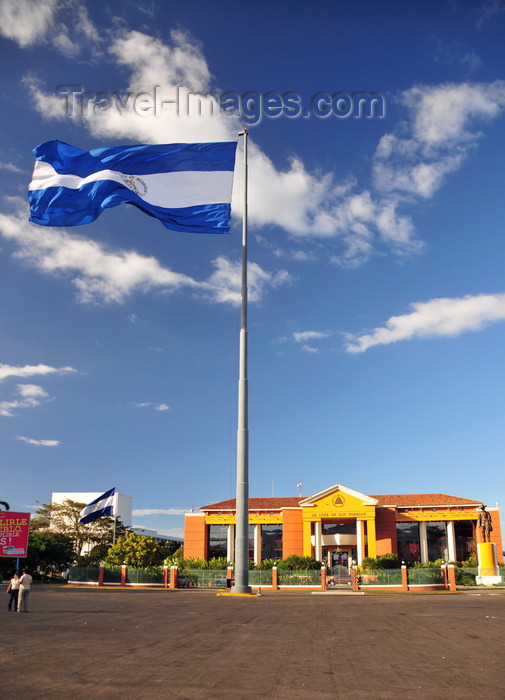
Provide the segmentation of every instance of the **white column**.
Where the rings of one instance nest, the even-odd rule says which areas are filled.
[[[262,538],[261,537],[261,525],[257,523],[254,527],[254,562],[256,565],[260,563],[261,559]]]
[[[229,562],[234,562],[235,542],[235,527],[233,524],[229,524],[227,532],[227,558]]]
[[[421,554],[421,562],[426,563],[428,560],[428,550],[427,535],[426,522],[420,520],[419,525],[420,546]]]
[[[450,562],[456,561],[456,548],[455,529],[455,525],[454,521],[447,521],[447,534],[448,554],[448,558]]]
[[[357,545],[356,550],[357,548],[357,562],[356,562],[358,566],[362,564],[363,559],[364,545],[364,536],[363,520],[357,520],[356,523]]]
[[[320,562],[322,558],[322,524],[319,520],[314,523],[314,543],[315,547],[314,558]]]

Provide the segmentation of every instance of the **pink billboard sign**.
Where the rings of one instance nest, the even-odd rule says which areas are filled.
[[[27,557],[27,552],[29,531],[30,513],[24,513],[5,511],[0,511],[0,557],[13,557],[18,558]]]

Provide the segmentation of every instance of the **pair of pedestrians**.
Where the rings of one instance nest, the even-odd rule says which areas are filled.
[[[24,570],[20,578],[16,572],[8,585],[7,592],[10,596],[8,606],[8,611],[12,610],[19,612],[28,612],[28,599],[31,587],[32,577],[27,571]]]

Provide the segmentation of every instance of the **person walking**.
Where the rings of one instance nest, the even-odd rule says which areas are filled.
[[[28,612],[28,606],[27,604],[31,586],[32,580],[32,576],[25,570],[24,570],[19,580],[20,584],[19,588],[18,605],[17,612]]]
[[[20,580],[18,575],[16,572],[11,578],[7,588],[7,594],[9,594],[8,611],[16,611],[18,604],[18,597],[20,584]]]

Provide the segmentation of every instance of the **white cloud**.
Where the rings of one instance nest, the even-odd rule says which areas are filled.
[[[333,335],[333,333],[327,331],[321,332],[323,331],[308,330],[310,331],[295,331],[290,336],[279,338],[273,342],[278,343],[293,342],[301,346],[301,351],[313,354],[319,354],[320,350],[313,343],[308,345],[308,341],[318,341],[323,340]]]
[[[453,84],[443,84],[432,87],[415,87],[403,92],[403,102],[410,108],[413,115],[413,135],[420,142],[429,147],[448,147],[475,140],[479,134],[469,130],[475,122],[496,118],[505,105],[505,81],[498,80],[488,84],[469,83]]]
[[[186,288],[212,301],[238,303],[240,299],[240,263],[233,263],[222,256],[213,262],[215,269],[208,280],[199,282],[184,274],[175,272],[163,266],[153,257],[119,249],[112,250],[94,240],[75,234],[69,234],[60,229],[41,227],[27,221],[27,217],[21,213],[17,215],[0,215],[0,234],[17,245],[16,257],[45,274],[56,276],[67,275],[77,291],[77,299],[83,303],[123,303],[132,293],[158,290],[173,291]],[[286,282],[290,278],[284,270],[269,274],[252,261],[249,265],[250,287],[250,298],[252,302],[260,300],[268,287],[274,287]]]
[[[67,56],[72,57],[91,44],[96,52],[96,48],[100,41],[100,34],[93,25],[90,19],[86,8],[80,0],[14,0],[1,0],[0,5],[0,32],[4,37],[14,40],[23,48],[31,45],[42,44]]]
[[[301,348],[302,350],[303,351],[312,354],[319,354],[320,350],[318,348],[304,344]]]
[[[52,25],[59,0],[45,0],[41,2],[37,0],[3,0],[0,4],[0,32],[3,36],[14,40],[22,47],[34,44],[44,38],[46,33]]]
[[[40,227],[18,217],[0,215],[0,234],[18,244],[18,251],[15,256],[46,274],[57,275],[66,274],[70,276],[77,291],[78,300],[84,303],[102,302],[121,302],[134,291],[146,291],[153,288],[160,288],[174,290],[183,286],[198,287],[198,283],[185,275],[179,274],[161,266],[154,257],[145,257],[133,251],[109,250],[91,239],[69,234],[62,230]]]
[[[27,400],[37,402],[42,399],[48,397],[47,393],[38,385],[28,384],[23,385],[19,384],[17,387],[22,397]]]
[[[22,169],[15,165],[11,163],[3,163],[1,164],[0,165],[0,169],[4,170],[8,170],[8,171],[20,174],[24,172]]]
[[[360,353],[376,345],[385,345],[404,340],[410,340],[417,337],[452,337],[470,331],[477,331],[491,323],[505,320],[505,293],[492,295],[481,294],[459,298],[438,298],[423,302],[411,303],[412,313],[392,317],[387,320],[385,326],[376,328],[370,333],[359,335],[347,335],[346,351],[350,353]]]
[[[167,139],[167,121],[170,120],[170,140],[174,142],[189,142],[231,140],[236,139],[241,126],[237,118],[222,115],[209,117],[193,115],[185,117],[184,108],[190,93],[199,95],[204,105],[203,114],[210,110],[212,77],[199,44],[182,31],[174,30],[170,36],[170,43],[165,43],[158,39],[138,31],[130,31],[116,37],[108,51],[117,64],[130,72],[130,80],[123,93],[124,103],[128,104],[126,95],[131,94],[133,99],[140,94],[156,94],[160,104],[173,105],[164,107],[159,115],[139,115],[135,109],[121,109],[116,101],[110,101],[110,108],[98,110],[85,117],[89,129],[95,136],[103,138],[133,138],[145,143],[164,143]]]
[[[481,134],[474,126],[500,116],[505,109],[505,81],[498,80],[489,84],[467,83],[413,87],[402,94],[400,100],[409,110],[410,118],[399,126],[396,132],[387,134],[381,138],[375,154],[374,173],[375,186],[381,191],[399,194],[412,194],[422,198],[431,198],[442,185],[448,174],[459,169]]]
[[[59,374],[72,373],[78,371],[73,368],[68,366],[58,368],[43,364],[19,366],[13,366],[1,363],[0,364],[0,381],[10,377],[16,377],[25,378],[37,375]],[[26,386],[34,386],[32,385],[23,385]]]
[[[60,445],[60,441],[56,440],[38,440],[22,436],[17,436],[17,439],[25,442],[29,444],[37,446],[50,447],[55,447]]]
[[[164,412],[162,411],[170,410],[170,408],[167,404],[163,403],[147,402],[138,402],[133,405],[139,408],[152,408],[157,411]]]
[[[32,408],[41,404],[42,402],[50,400],[51,397],[40,387],[36,385],[27,385],[17,384],[16,389],[21,398],[10,401],[0,401],[0,416],[13,417],[17,409]]]
[[[205,284],[206,294],[210,299],[220,302],[229,302],[239,306],[241,295],[241,279],[242,269],[240,261],[233,262],[221,255],[213,261],[215,270]],[[264,270],[257,264],[253,262],[248,262],[248,301],[253,303],[261,301],[267,288],[275,288],[290,281],[290,277],[287,271],[283,270],[272,273]]]

